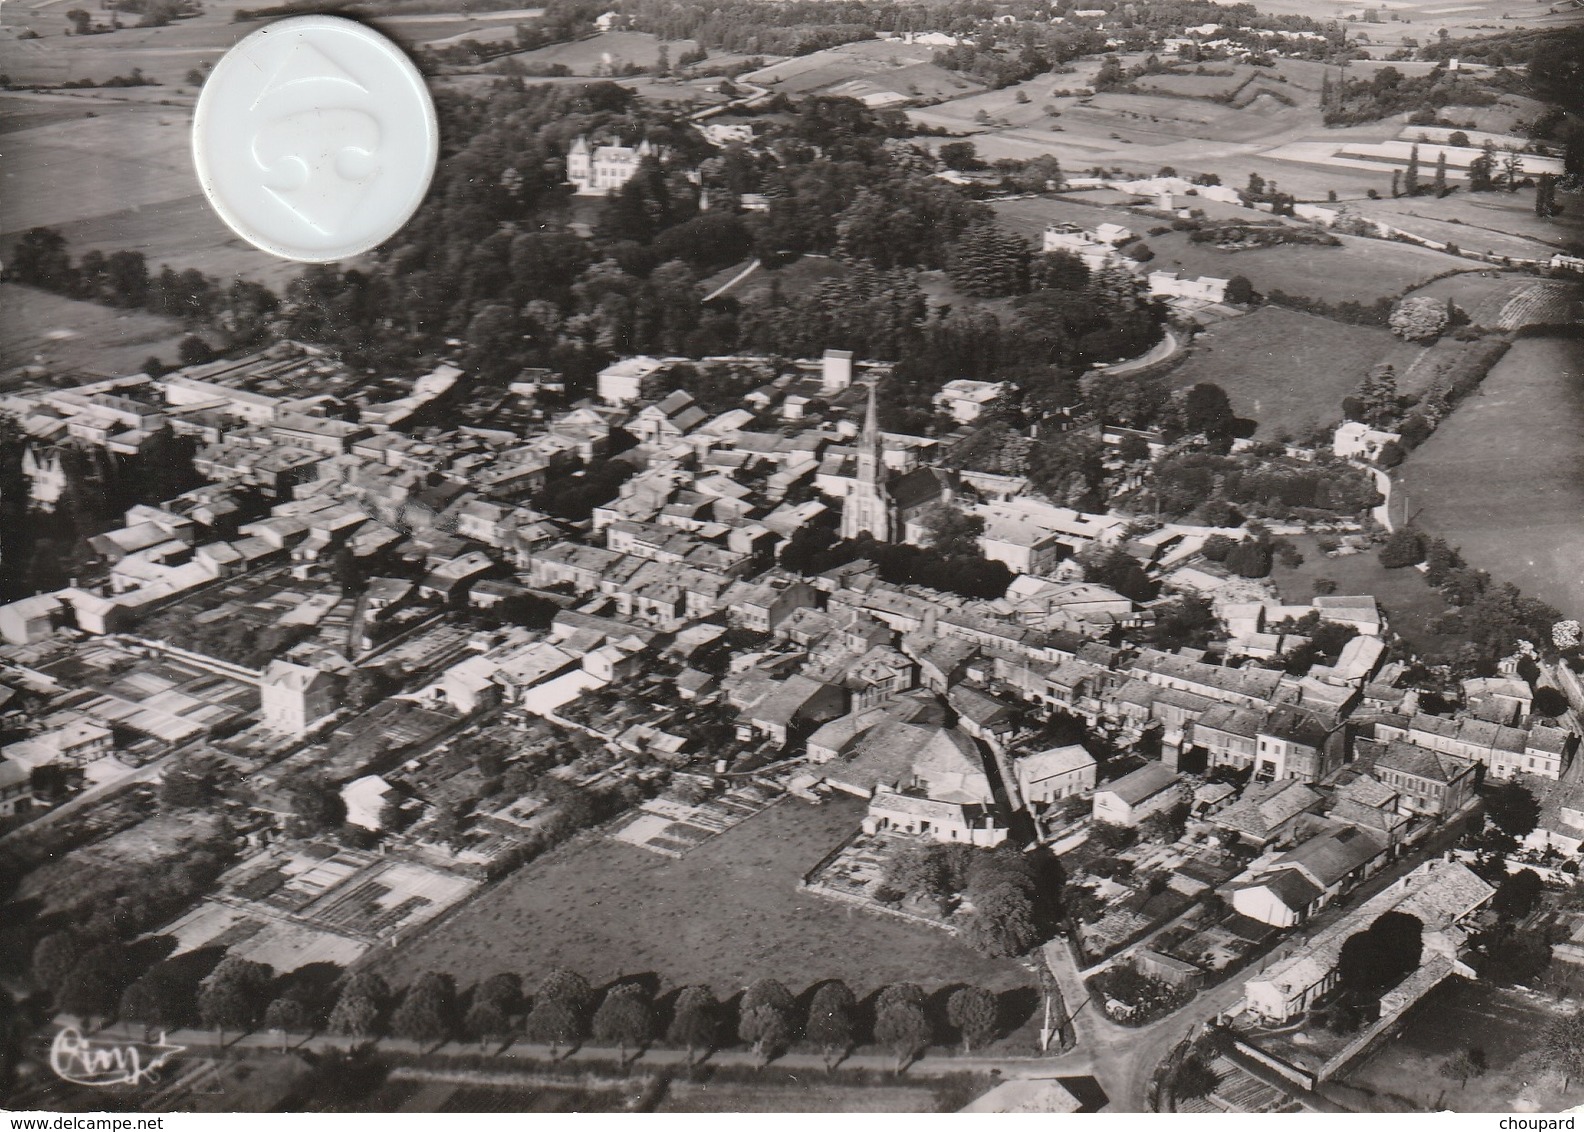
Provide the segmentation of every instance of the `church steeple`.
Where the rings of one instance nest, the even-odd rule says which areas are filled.
[[[865,533],[882,542],[891,540],[893,525],[892,508],[884,477],[884,447],[878,424],[875,385],[870,383],[864,423],[856,448],[856,481],[844,502],[841,531],[843,539],[853,539]]]
[[[858,477],[861,482],[875,484],[880,482],[883,459],[883,444],[878,426],[875,383],[870,383],[864,424],[858,440]]]

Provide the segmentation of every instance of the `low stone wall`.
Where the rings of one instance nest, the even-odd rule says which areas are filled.
[[[840,901],[875,913],[887,915],[955,935],[958,928],[946,922],[885,905],[868,898],[830,888],[817,882],[801,882],[800,888],[824,898]]]
[[[1317,1075],[1317,1081],[1326,1081],[1339,1073],[1360,1056],[1378,1039],[1395,1028],[1411,1008],[1452,973],[1451,963],[1444,959],[1433,959],[1412,974],[1390,994],[1399,998],[1394,1008],[1374,1023],[1365,1028],[1322,1065]]]
[[[1234,1044],[1236,1051],[1251,1060],[1271,1070],[1287,1080],[1307,1091],[1313,1091],[1316,1081],[1314,1074],[1291,1064],[1241,1040],[1237,1040]]]

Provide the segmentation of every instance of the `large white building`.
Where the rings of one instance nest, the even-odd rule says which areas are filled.
[[[263,725],[270,730],[284,735],[299,737],[306,735],[336,710],[337,700],[334,677],[318,669],[281,660],[274,660],[265,671],[261,686],[261,712]]]
[[[575,186],[578,195],[604,195],[625,185],[636,173],[645,158],[653,157],[663,160],[666,152],[644,140],[636,146],[607,145],[591,146],[586,137],[580,136],[573,143],[567,155],[567,180]]]

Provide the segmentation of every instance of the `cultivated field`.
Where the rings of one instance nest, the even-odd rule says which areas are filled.
[[[780,61],[742,76],[748,81],[793,96],[817,91],[860,98],[889,92],[904,99],[951,99],[983,89],[981,84],[932,64],[936,48],[897,41],[859,41]],[[1005,91],[1005,97],[1010,103],[1013,94]]]
[[[1578,340],[1558,337],[1519,339],[1479,387],[1404,464],[1398,475],[1399,490],[1407,492],[1406,510],[1420,526],[1461,547],[1469,562],[1574,616],[1584,609],[1584,579],[1578,564],[1584,557],[1584,481],[1579,474],[1584,417],[1584,385]]]
[[[647,69],[657,66],[661,44],[655,36],[647,33],[620,31],[601,33],[589,38],[541,48],[508,56],[529,67],[566,66],[575,76],[610,75],[628,64]],[[696,48],[692,40],[676,40],[665,44],[672,60]]]
[[[41,225],[57,228],[67,239],[74,257],[92,249],[142,251],[152,271],[167,263],[179,269],[195,268],[220,277],[240,275],[279,287],[300,271],[300,266],[259,251],[230,232],[201,195],[191,164],[189,134],[192,107],[133,101],[108,90],[52,94],[13,93],[0,95],[0,122],[6,123],[4,164],[0,169],[0,253],[25,230]]]
[[[171,97],[190,68],[214,61],[235,42],[263,24],[260,20],[235,21],[236,9],[267,7],[256,0],[207,0],[200,15],[157,28],[135,28],[136,15],[123,14],[123,29],[82,37],[66,36],[68,5],[56,0],[24,0],[0,6],[0,71],[10,75],[14,85],[51,84],[86,78],[99,83],[116,75],[128,75],[134,66],[164,86],[162,96]],[[418,44],[475,38],[482,40],[542,14],[540,9],[520,8],[486,12],[459,11],[445,2],[378,0],[366,6],[381,13],[368,21],[403,43]],[[92,10],[95,25],[109,24],[111,13],[96,6]],[[25,29],[38,34],[38,39],[16,40],[16,34]],[[334,0],[323,5],[324,11],[345,8],[347,4]]]
[[[1578,302],[1584,291],[1578,284],[1561,279],[1537,280],[1532,275],[1481,271],[1438,279],[1414,294],[1450,300],[1467,314],[1473,324],[1492,328],[1515,329],[1532,323],[1555,324],[1579,318]]]
[[[1572,208],[1560,216],[1545,220],[1534,215],[1532,189],[1512,193],[1503,192],[1472,194],[1460,191],[1439,200],[1429,197],[1389,199],[1359,202],[1349,207],[1353,212],[1433,240],[1456,242],[1462,249],[1526,258],[1545,258],[1572,241],[1584,239],[1584,216],[1574,216]]]
[[[1564,1076],[1535,1057],[1537,1037],[1559,1010],[1572,1009],[1572,1004],[1551,1002],[1525,992],[1454,978],[1438,987],[1410,1012],[1396,1038],[1379,1042],[1373,1054],[1342,1078],[1337,1098],[1361,1111],[1390,1111],[1394,1108],[1426,1111],[1542,1113],[1563,1111],[1584,1101],[1584,1081],[1575,1076],[1564,1090]],[[1465,1081],[1440,1075],[1439,1067],[1454,1051],[1471,1046],[1484,1050],[1490,1069]]]
[[[1258,437],[1267,438],[1284,431],[1298,435],[1341,420],[1341,402],[1395,341],[1386,329],[1347,325],[1315,316],[1267,306],[1247,316],[1218,322],[1198,337],[1186,361],[1170,374],[1171,385],[1180,388],[1207,381],[1226,388],[1237,414],[1259,422]]]
[[[23,365],[46,364],[53,372],[115,375],[141,372],[145,359],[153,355],[172,365],[177,361],[176,346],[185,333],[180,323],[138,311],[125,311],[73,300],[9,283],[0,285],[0,373]]]
[[[929,988],[965,980],[1004,990],[1026,984],[1028,975],[1013,962],[985,959],[943,933],[800,893],[797,880],[858,826],[863,803],[844,796],[817,807],[795,800],[785,800],[675,861],[601,836],[584,836],[486,890],[380,964],[396,984],[406,982],[428,969],[448,970],[466,983],[509,969],[531,980],[558,963],[577,969],[597,985],[625,975],[653,972],[666,987],[705,982],[725,997],[760,977],[777,977],[796,992],[822,978],[843,977],[860,995],[894,981],[915,981]]]

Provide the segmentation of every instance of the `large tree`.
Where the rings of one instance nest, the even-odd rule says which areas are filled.
[[[921,988],[913,984],[897,984],[885,988],[876,999],[874,1035],[876,1041],[892,1050],[896,1057],[896,1071],[900,1073],[927,1048],[933,1038],[933,1029],[925,1009],[925,995]]]
[[[624,983],[612,988],[605,996],[593,1019],[593,1034],[598,1041],[617,1045],[621,1062],[626,1063],[629,1047],[636,1053],[653,1038],[655,1019],[647,994],[641,986],[635,983]]]
[[[688,1063],[692,1064],[699,1051],[707,1053],[713,1050],[718,1039],[720,1028],[719,1005],[709,988],[702,986],[691,986],[683,989],[677,996],[670,1025],[667,1031],[667,1041],[686,1050]]]
[[[966,1054],[991,1042],[997,1036],[999,1011],[996,996],[984,988],[966,985],[953,992],[947,1003],[948,1020],[958,1031]]]
[[[31,969],[36,982],[51,993],[58,993],[83,952],[82,942],[74,932],[68,929],[50,933],[39,939],[33,950]]]
[[[223,1036],[225,1030],[250,1031],[257,1026],[272,995],[275,978],[274,971],[269,965],[228,955],[203,983],[198,1002],[200,1016],[205,1023]]]
[[[804,1030],[806,1040],[821,1049],[828,1070],[847,1054],[855,1038],[856,998],[845,983],[838,979],[820,984],[812,997]]]
[[[1510,780],[1498,786],[1485,796],[1485,811],[1492,822],[1505,832],[1515,838],[1522,839],[1536,828],[1540,815],[1540,805],[1534,794],[1524,784]]]
[[[119,943],[109,943],[87,950],[73,965],[59,987],[56,1004],[58,1009],[90,1021],[111,1016],[117,1007],[122,992],[135,976],[136,972],[129,969],[130,959],[127,948]]]
[[[532,1008],[526,1021],[525,1032],[528,1039],[550,1045],[553,1055],[560,1046],[573,1047],[588,1034],[589,1012],[593,993],[586,980],[570,969],[558,967],[551,970],[541,981],[535,992]]]
[[[763,1061],[767,1062],[783,1049],[796,1035],[796,1000],[782,984],[772,979],[761,979],[747,989],[739,1006],[739,1038],[750,1044]]]
[[[456,1024],[456,990],[453,977],[448,974],[430,971],[426,973],[410,987],[392,1018],[392,1029],[399,1036],[423,1044],[440,1042],[452,1035]]]

